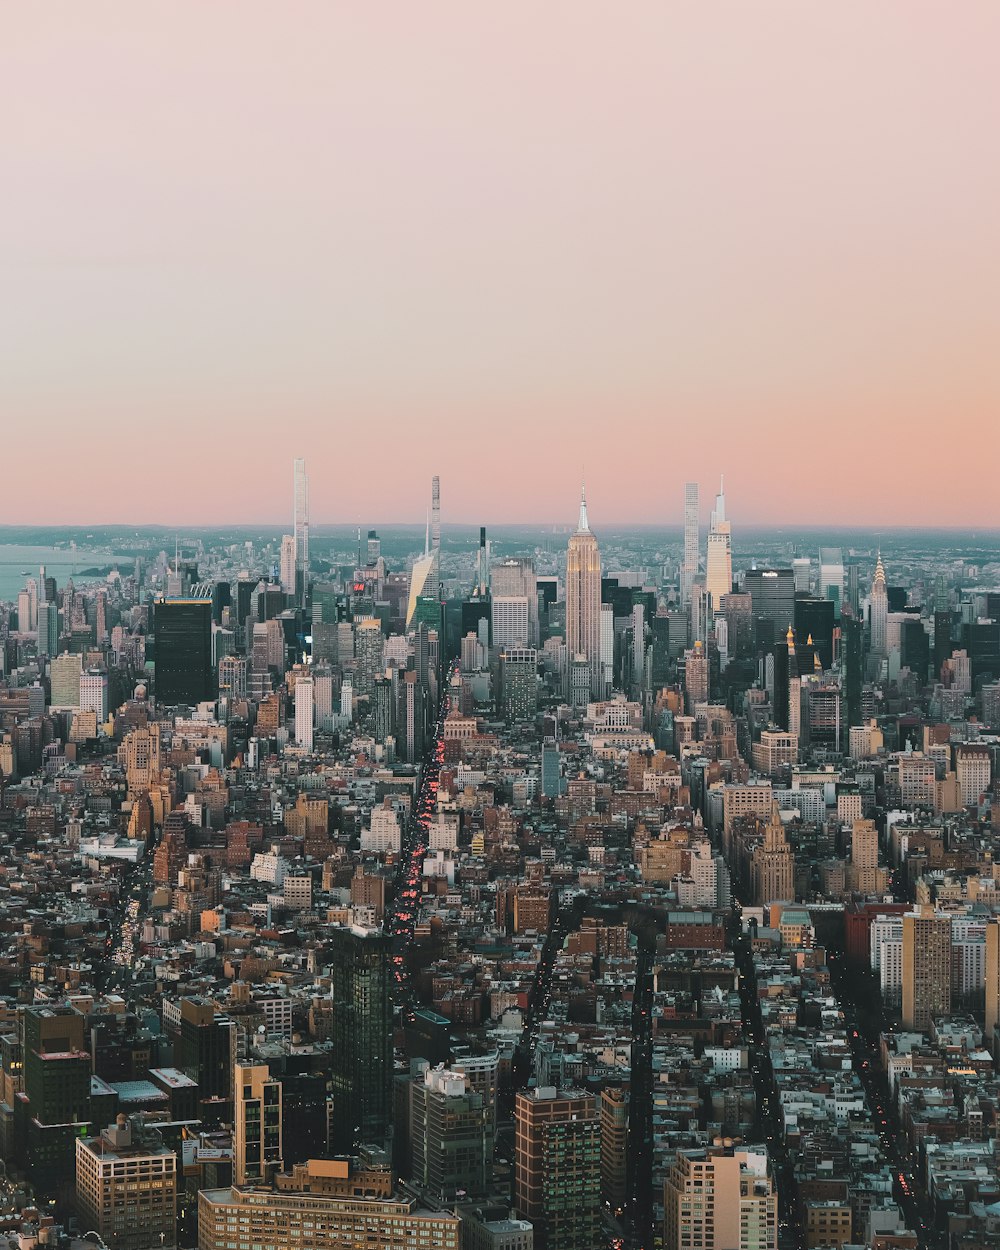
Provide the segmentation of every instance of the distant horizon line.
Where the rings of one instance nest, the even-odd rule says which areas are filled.
[[[92,528],[178,533],[196,530],[263,529],[287,533],[292,529],[280,521],[241,521],[224,522],[189,522],[182,524],[158,522],[92,521],[84,523],[0,522],[0,534],[14,530],[36,530],[58,532],[82,531]],[[764,530],[793,530],[800,532],[832,530],[880,535],[897,532],[969,532],[1000,533],[1000,524],[944,523],[866,523],[745,521],[736,528]],[[574,532],[571,521],[536,521],[496,522],[441,521],[442,530],[478,530],[485,524],[488,533],[507,529],[532,528],[561,533]],[[684,521],[666,522],[611,520],[597,523],[593,530],[599,536],[601,529],[626,528],[648,530],[675,530],[683,534]],[[426,521],[416,520],[361,523],[362,532],[372,529],[404,529],[425,530]],[[357,531],[358,522],[309,522],[311,533],[340,530]],[[699,529],[710,529],[710,524],[699,520]]]

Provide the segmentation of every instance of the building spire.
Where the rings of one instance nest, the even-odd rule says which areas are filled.
[[[589,528],[585,492],[585,485],[581,484],[581,497],[579,519],[578,532],[589,532]]]

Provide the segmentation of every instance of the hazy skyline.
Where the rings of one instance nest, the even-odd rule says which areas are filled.
[[[0,49],[0,173],[0,461],[4,468],[0,523],[291,523],[292,457],[307,457],[313,524],[420,521],[438,471],[445,522],[574,521],[583,474],[594,523],[682,522],[684,481],[699,480],[706,519],[722,471],[735,532],[741,523],[996,525],[994,471],[1000,449],[1000,168],[993,131],[1000,108],[1000,5],[907,3],[528,6],[125,3],[7,7]]]

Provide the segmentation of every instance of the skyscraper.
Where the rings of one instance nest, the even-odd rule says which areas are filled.
[[[574,1090],[559,1091],[551,1087],[539,1087],[517,1093],[515,1105],[515,1155],[514,1206],[519,1215],[532,1221],[548,1250],[591,1250],[600,1243],[601,1157],[600,1123],[593,1096]]]
[[[214,699],[216,694],[211,645],[212,599],[165,599],[154,604],[155,686],[157,701],[162,705],[195,704]]]
[[[269,1183],[282,1167],[282,1089],[280,1080],[271,1077],[268,1065],[239,1062],[234,1065],[233,1179],[236,1185]]]
[[[709,611],[710,615],[721,609],[722,596],[732,591],[731,527],[725,513],[724,483],[720,481],[720,491],[716,498],[716,506],[711,518],[711,525],[708,537],[706,568],[706,593],[709,598]]]
[[[903,965],[902,1020],[904,1028],[927,1031],[934,1017],[946,1015],[951,1011],[951,981],[952,959],[951,918],[948,914],[935,914],[933,907],[923,906],[903,916],[902,961]]]
[[[294,535],[284,535],[281,542],[280,563],[280,577],[282,589],[287,595],[294,595],[296,588],[296,547]]]
[[[331,994],[333,1009],[333,1047],[331,1077],[333,1104],[331,1146],[335,1153],[351,1152],[360,1144],[383,1146],[389,1132],[393,1070],[393,1050],[388,939],[379,929],[331,929]]]
[[[684,530],[684,547],[681,586],[683,606],[687,606],[690,602],[693,581],[698,571],[699,559],[699,483],[686,483],[685,490]]]
[[[756,905],[765,906],[777,901],[793,901],[795,897],[795,860],[781,821],[778,805],[773,802],[770,822],[766,828],[763,841],[754,849],[751,859],[751,877],[753,896]]]
[[[567,551],[566,574],[566,638],[571,664],[577,656],[585,657],[590,673],[590,690],[593,697],[600,697],[602,693],[600,631],[601,575],[600,554],[596,538],[589,528],[584,489],[582,489],[578,529],[570,538]]]
[[[871,589],[869,614],[870,618],[871,652],[876,655],[884,656],[887,651],[888,596],[884,566],[879,551]]]
[[[314,686],[312,676],[297,676],[294,691],[295,723],[295,736],[298,743],[304,750],[311,751],[313,747],[314,703]]]
[[[293,530],[297,578],[301,574],[301,587],[296,587],[297,595],[304,597],[306,583],[308,579],[309,559],[308,479],[303,458],[296,458],[294,462],[294,473]]]
[[[453,1203],[460,1198],[466,1201],[486,1197],[491,1181],[492,1157],[492,1112],[482,1094],[473,1090],[465,1074],[452,1070],[428,1067],[409,1087],[410,1127],[413,1184],[440,1203]]]

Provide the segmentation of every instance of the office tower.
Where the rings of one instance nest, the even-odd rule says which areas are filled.
[[[627,1200],[627,1148],[629,1101],[629,1092],[627,1088],[617,1087],[607,1087],[602,1090],[600,1102],[601,1168],[601,1197],[615,1213],[623,1208]]]
[[[684,544],[681,583],[682,603],[685,607],[690,604],[694,579],[698,572],[700,555],[699,550],[699,487],[697,483],[686,483],[685,488],[684,531]]]
[[[89,1121],[91,1057],[85,1046],[85,1017],[73,1008],[65,1006],[29,1006],[24,1009],[22,1019],[23,1095],[15,1103],[17,1146],[29,1180],[39,1193],[53,1195],[75,1173],[74,1140]]]
[[[948,1014],[951,1009],[951,978],[952,956],[951,919],[947,914],[937,915],[932,907],[924,906],[903,915],[903,941],[902,952],[903,974],[902,999],[902,1022],[904,1028],[927,1032],[933,1019]]]
[[[711,516],[711,524],[707,542],[706,574],[705,583],[709,603],[708,610],[709,616],[720,610],[722,597],[732,591],[731,527],[725,513],[724,483],[720,481],[720,490],[716,500],[716,507]]]
[[[314,710],[314,685],[312,677],[300,675],[296,678],[294,690],[295,730],[296,741],[302,749],[310,752],[313,748]]]
[[[424,1247],[428,1250],[460,1250],[462,1222],[457,1214],[423,1207],[413,1195],[394,1191],[392,1174],[387,1164],[355,1159],[313,1159],[297,1166],[279,1189],[268,1192],[234,1188],[200,1189],[198,1200],[198,1250],[231,1250],[235,1228],[241,1232],[235,1243],[243,1250],[260,1245],[272,1250],[342,1250],[347,1246],[364,1246],[366,1250],[402,1250],[411,1247]],[[252,1226],[252,1237],[242,1232]]]
[[[193,996],[182,998],[179,1029],[175,1045],[176,1065],[191,1079],[197,1081],[199,1089],[199,1116],[207,1128],[223,1122],[231,1124],[233,1062],[235,1058],[236,1032],[232,1022],[227,1016],[217,1011],[214,1002]]]
[[[713,1246],[718,1250],[776,1250],[778,1243],[778,1197],[765,1148],[736,1148],[729,1146],[717,1146],[698,1150],[679,1150],[664,1186],[664,1250],[698,1250]]]
[[[367,538],[367,564],[375,564],[381,556],[381,544],[376,530],[369,530]]]
[[[819,598],[833,602],[835,617],[839,619],[841,606],[844,596],[844,579],[845,575],[842,550],[838,548],[819,548],[819,583],[818,592]]]
[[[988,1042],[994,1042],[1000,1022],[1000,918],[994,916],[989,919],[986,925],[985,976],[985,1035]]]
[[[490,572],[490,591],[492,598],[494,627],[491,645],[498,647],[513,643],[532,646],[538,646],[539,633],[537,583],[533,559],[524,557],[507,559],[492,566]],[[521,631],[515,636],[497,637],[496,626],[498,600],[511,602],[509,610],[513,610],[517,617],[516,626]],[[525,602],[527,613],[526,629],[521,624],[521,600]]]
[[[792,566],[795,595],[809,596],[811,588],[811,560],[807,557],[795,557],[792,562]]]
[[[991,778],[991,750],[990,746],[966,743],[958,745],[956,749],[956,773],[963,806],[976,808],[989,789]]]
[[[494,647],[503,648],[510,646],[528,646],[530,637],[529,616],[529,604],[527,598],[522,596],[499,596],[494,594],[491,599],[491,632]]]
[[[124,767],[130,796],[146,791],[159,780],[161,768],[161,745],[159,725],[139,726],[129,732],[125,737],[119,750],[119,761]]]
[[[108,716],[109,688],[109,680],[108,673],[100,669],[92,668],[80,676],[80,711],[95,712],[99,723],[105,722]]]
[[[37,648],[39,656],[54,656],[58,654],[59,640],[59,618],[58,605],[53,601],[44,601],[38,604],[38,644]]]
[[[486,526],[481,526],[480,531],[480,538],[477,556],[476,589],[479,597],[483,598],[489,593],[490,587],[489,562],[490,552],[490,545],[487,540],[486,533]]]
[[[221,658],[219,665],[219,695],[233,699],[240,699],[245,698],[247,691],[247,661],[245,657],[228,654]]]
[[[356,621],[355,628],[355,649],[356,663],[354,677],[354,686],[358,696],[370,696],[374,688],[375,679],[383,671],[384,639],[380,620],[373,618],[367,618]]]
[[[794,626],[796,638],[810,640],[820,658],[821,668],[825,671],[833,667],[834,628],[834,603],[830,600],[797,596],[794,603]]]
[[[458,1071],[429,1067],[409,1084],[409,1128],[412,1184],[436,1202],[447,1205],[486,1198],[492,1179],[492,1113],[482,1094],[473,1090],[466,1075]]]
[[[521,1217],[531,1221],[547,1250],[592,1250],[600,1244],[601,1161],[600,1126],[593,1096],[574,1090],[561,1091],[545,1086],[517,1092],[515,1104],[515,1149],[514,1208]]]
[[[159,705],[195,704],[214,700],[216,693],[211,657],[212,599],[159,600],[154,606],[155,674],[155,691]]]
[[[751,886],[755,905],[766,906],[778,901],[792,901],[795,897],[795,862],[781,820],[777,803],[773,801],[770,820],[765,829],[763,840],[754,848],[751,858]]]
[[[707,654],[701,642],[695,642],[694,647],[684,652],[685,668],[685,684],[686,706],[688,715],[694,715],[696,704],[708,702],[709,694],[709,671]]]
[[[108,641],[109,635],[108,610],[108,604],[107,591],[99,590],[95,597],[95,633],[97,644],[101,646]]]
[[[788,568],[752,568],[744,574],[744,591],[750,594],[752,615],[755,623],[767,620],[773,623],[773,640],[778,640],[795,620],[795,591],[793,570]],[[762,640],[758,629],[758,641]]]
[[[375,679],[373,690],[374,735],[377,743],[382,744],[395,733],[395,693],[393,681],[389,678],[382,676]]]
[[[295,458],[293,472],[293,531],[295,555],[295,566],[302,583],[301,587],[296,587],[298,594],[304,595],[309,566],[309,526],[308,481],[304,458]]]
[[[632,615],[632,643],[631,670],[632,684],[636,691],[638,697],[641,698],[645,688],[646,629],[645,624],[645,604],[637,603],[633,606]]]
[[[284,535],[281,540],[280,563],[280,581],[283,592],[287,595],[294,596],[296,592],[296,548],[294,535]]]
[[[431,532],[431,547],[432,553],[439,553],[441,544],[440,484],[440,476],[434,475],[432,479],[432,509]]]
[[[406,631],[410,630],[422,619],[426,620],[428,612],[436,613],[433,623],[440,617],[440,606],[438,600],[438,587],[436,570],[437,555],[425,550],[425,554],[414,561],[411,571],[406,620]]]
[[[357,928],[330,930],[330,970],[333,1019],[331,1085],[332,1094],[331,1147],[335,1154],[353,1151],[359,1144],[383,1146],[389,1133],[393,1068],[392,1018],[388,937],[380,930]]]
[[[557,797],[565,791],[566,787],[565,781],[562,775],[560,749],[555,739],[546,739],[542,746],[541,759],[541,784],[543,797],[552,798]]]
[[[614,608],[613,604],[602,602],[600,606],[600,644],[601,688],[598,698],[606,698],[613,687],[615,645]]]
[[[164,1145],[158,1133],[148,1128],[141,1129],[121,1113],[115,1124],[103,1129],[99,1136],[78,1138],[76,1142],[76,1186],[77,1212],[83,1227],[96,1232],[109,1250],[173,1250],[177,1243],[177,1156]]]
[[[884,567],[879,552],[871,589],[869,611],[871,652],[878,656],[885,656],[887,652],[888,598]]]
[[[82,661],[78,654],[65,653],[52,659],[50,667],[51,706],[56,707],[76,708],[80,706],[80,691],[82,672]]]
[[[582,489],[578,529],[569,539],[566,564],[566,640],[571,662],[582,656],[588,666],[590,695],[599,698],[603,691],[600,655],[600,624],[601,574],[600,555],[596,538],[589,529],[585,493]]]
[[[279,1080],[271,1077],[268,1065],[239,1062],[234,1065],[233,1179],[236,1185],[269,1184],[283,1167],[282,1138],[282,1086]]]
[[[505,647],[500,653],[498,673],[500,714],[509,723],[533,720],[537,710],[538,679],[537,674],[537,652],[533,647]]]

